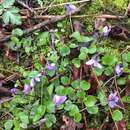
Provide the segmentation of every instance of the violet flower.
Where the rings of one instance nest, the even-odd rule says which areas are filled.
[[[93,66],[101,69],[102,67],[103,66],[99,63],[98,62],[96,59],[92,58],[92,59],[86,62],[86,65],[92,65]]]
[[[108,26],[104,26],[103,31],[103,36],[107,37],[108,36],[110,31],[111,31],[111,28]]]
[[[67,97],[65,96],[54,95],[53,99],[55,106],[59,106],[66,101]]]
[[[123,72],[123,68],[121,64],[117,64],[115,68],[115,73],[118,75],[116,76],[120,76]]]
[[[23,89],[24,94],[28,94],[31,90],[31,86],[27,84],[24,85],[24,91]]]
[[[33,87],[36,85],[36,82],[34,78],[33,77],[30,81],[30,86]]]
[[[17,88],[13,88],[10,90],[12,94],[17,94],[18,90]]]
[[[49,71],[50,70],[51,71],[56,70],[56,65],[53,63],[49,63],[47,67]]]
[[[74,12],[76,9],[77,11],[77,7],[75,5],[71,4],[65,4],[65,6],[64,6],[68,14],[70,14]]]
[[[118,106],[117,104],[119,100],[119,98],[117,94],[117,92],[112,93],[114,92],[112,92],[109,96],[108,99],[108,103],[109,107],[114,108]]]
[[[35,86],[37,82],[41,82],[40,81],[41,74],[36,75],[38,76],[33,77],[30,81],[30,86],[33,87]]]

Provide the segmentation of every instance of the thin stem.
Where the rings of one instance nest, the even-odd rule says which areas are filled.
[[[121,99],[121,98],[118,88],[117,84],[116,77],[114,79],[115,82],[115,86],[118,96],[123,107],[124,108],[120,107],[121,108],[124,110],[125,110],[124,107],[124,105]]]
[[[119,130],[117,123],[114,121],[114,122],[116,129],[117,130]],[[109,107],[109,110],[112,117],[112,111]]]
[[[112,80],[117,76],[115,75],[112,77],[103,84],[102,89],[104,87]]]
[[[37,10],[41,10],[45,8],[51,8],[56,7],[63,6],[67,4],[77,4],[81,3],[90,2],[90,0],[81,0],[79,1],[67,2],[59,4],[54,5],[50,5],[46,7],[36,8],[34,9]]]

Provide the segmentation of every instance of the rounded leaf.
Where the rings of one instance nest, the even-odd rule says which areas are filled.
[[[119,121],[123,119],[123,115],[121,111],[119,110],[114,110],[112,113],[112,117],[114,121]]]
[[[62,46],[60,49],[60,53],[62,57],[63,55],[63,57],[70,54],[70,48],[66,46]]]
[[[93,114],[97,114],[98,112],[98,107],[96,106],[91,106],[93,107],[88,107],[87,109],[88,113]]]
[[[86,107],[91,107],[95,105],[96,101],[96,100],[95,96],[88,96],[84,99],[84,103]]]
[[[105,65],[114,66],[116,63],[118,59],[116,59],[118,58],[113,55],[112,55],[107,54],[103,56],[102,59],[102,63]]]
[[[64,86],[65,85],[69,84],[70,79],[66,76],[62,76],[64,77],[61,77],[61,82]]]
[[[74,115],[74,119],[76,122],[80,122],[82,118],[82,117],[81,113],[77,113]]]
[[[90,83],[84,80],[83,79],[80,83],[80,88],[84,90],[89,90],[90,88]]]
[[[5,122],[4,126],[6,130],[11,130],[11,129],[13,126],[13,120],[7,120],[9,121]]]
[[[19,28],[15,28],[17,29],[13,29],[12,34],[18,36],[22,36],[23,35],[23,31]]]

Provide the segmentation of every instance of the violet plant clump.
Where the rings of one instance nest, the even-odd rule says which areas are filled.
[[[77,126],[79,123],[83,124],[82,130],[86,129],[90,127],[97,129],[102,125],[102,120],[107,119],[110,123],[112,117],[114,121],[118,121],[122,120],[121,115],[120,99],[117,91],[111,92],[109,91],[115,89],[115,82],[116,78],[121,79],[117,84],[120,93],[124,90],[123,85],[127,86],[124,81],[130,80],[129,72],[130,58],[129,47],[122,52],[123,48],[112,48],[114,45],[109,37],[111,34],[113,25],[109,26],[104,26],[104,24],[109,25],[107,18],[97,18],[97,22],[95,22],[95,31],[94,29],[94,22],[92,17],[87,16],[93,14],[98,14],[98,9],[100,8],[101,13],[104,6],[100,7],[101,4],[105,4],[100,0],[95,1],[87,2],[87,6],[85,7],[86,1],[80,0],[68,2],[66,0],[64,3],[52,0],[47,2],[48,7],[46,11],[48,20],[43,20],[49,25],[37,30],[34,26],[39,27],[38,23],[40,23],[41,16],[34,22],[30,19],[26,19],[32,28],[33,26],[36,31],[31,35],[23,35],[26,31],[21,32],[20,29],[15,29],[11,32],[9,31],[10,42],[8,44],[12,55],[18,59],[19,59],[19,64],[16,71],[20,76],[20,79],[18,76],[18,86],[13,88],[9,85],[9,90],[13,95],[13,100],[2,104],[1,107],[5,112],[0,111],[1,117],[6,113],[13,117],[6,120],[0,120],[0,127],[7,130],[15,129],[19,130],[26,129],[31,126],[40,128],[41,129],[59,129],[60,125],[62,129],[61,118],[62,114],[68,115],[68,119],[72,119]],[[5,23],[9,18],[13,20],[17,14],[18,10],[11,11],[7,6],[7,10],[2,9],[4,14],[1,15],[1,21],[3,16],[7,16],[4,21]],[[5,4],[13,9],[18,4],[13,5],[13,0],[9,1],[5,0]],[[0,86],[6,86],[5,79],[1,84],[1,75],[0,77]],[[5,25],[2,29],[8,33],[8,25]],[[39,15],[44,13],[38,9],[34,11]],[[44,5],[44,0],[37,0],[37,2],[42,2]],[[123,94],[128,92],[123,91],[121,94],[122,99]],[[25,28],[23,23],[19,28]],[[110,108],[113,114],[108,114]],[[17,7],[20,7],[19,12],[21,12],[22,5]],[[53,24],[48,24],[51,19]],[[77,24],[72,20],[77,19]],[[54,16],[58,17],[53,21]],[[10,30],[16,26],[11,26]],[[20,33],[17,38],[16,33]],[[8,71],[4,74],[8,76]],[[14,68],[11,69],[14,74]],[[23,90],[20,89],[23,84]],[[88,7],[92,4],[92,8]],[[82,10],[83,6],[86,10]],[[82,23],[86,23],[84,27]],[[122,76],[124,66],[124,74]],[[87,122],[87,126],[83,123]],[[123,81],[123,84],[118,84]],[[62,21],[62,14],[64,19]],[[3,48],[0,50],[2,53]],[[119,111],[113,112],[118,109]],[[81,9],[81,12],[77,12]],[[76,15],[72,17],[76,12]],[[123,63],[123,67],[120,63]],[[6,67],[2,70],[3,72]],[[15,82],[13,78],[12,81]],[[109,93],[107,98],[107,93]],[[119,55],[122,54],[122,57]],[[74,3],[74,5],[70,3]],[[31,6],[33,10],[33,6]],[[57,20],[61,19],[61,21]],[[86,59],[90,58],[90,60]],[[0,103],[1,105],[1,98]],[[52,128],[57,127],[59,128]]]

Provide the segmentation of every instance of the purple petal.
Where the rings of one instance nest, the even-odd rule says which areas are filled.
[[[24,91],[23,89],[24,94],[28,94],[31,90],[31,89],[30,85],[26,84],[24,86]]]
[[[40,78],[38,77],[36,77],[34,78],[36,82],[40,82]]]
[[[111,101],[108,102],[109,107],[114,108],[118,105],[114,102],[112,101]]]
[[[112,108],[116,107],[119,100],[119,97],[117,96],[117,92],[114,92],[113,94],[113,92],[109,95],[108,100],[108,105]]]
[[[65,8],[68,14],[69,12],[70,14],[74,12],[77,8],[77,7],[72,4],[67,4],[66,3]]]
[[[95,61],[96,60],[92,59],[88,61],[87,60],[86,65],[93,65]]]
[[[51,71],[52,70],[56,70],[56,65],[53,63],[50,64],[50,62],[47,67],[49,71],[50,70]]]
[[[102,65],[96,61],[96,60],[92,58],[92,59],[86,62],[86,65],[93,65],[93,66],[101,69],[102,67]]]
[[[109,100],[111,100],[115,98],[115,97],[119,97],[117,95],[117,92],[112,93],[114,92],[112,92],[109,96]]]
[[[30,81],[30,86],[33,87],[36,85],[35,77],[34,79],[33,77]]]
[[[55,106],[59,106],[66,101],[67,97],[66,96],[62,96],[54,95],[53,99]]]
[[[94,67],[100,68],[101,70],[102,66],[102,65],[96,61],[94,63]]]
[[[123,73],[123,66],[122,68],[120,64],[117,64],[115,68],[115,71],[118,77],[119,76]]]
[[[103,35],[106,37],[110,34],[108,33],[112,30],[108,27],[110,26],[105,26],[103,29]]]
[[[10,90],[12,94],[17,94],[18,90],[17,88],[13,88]]]

